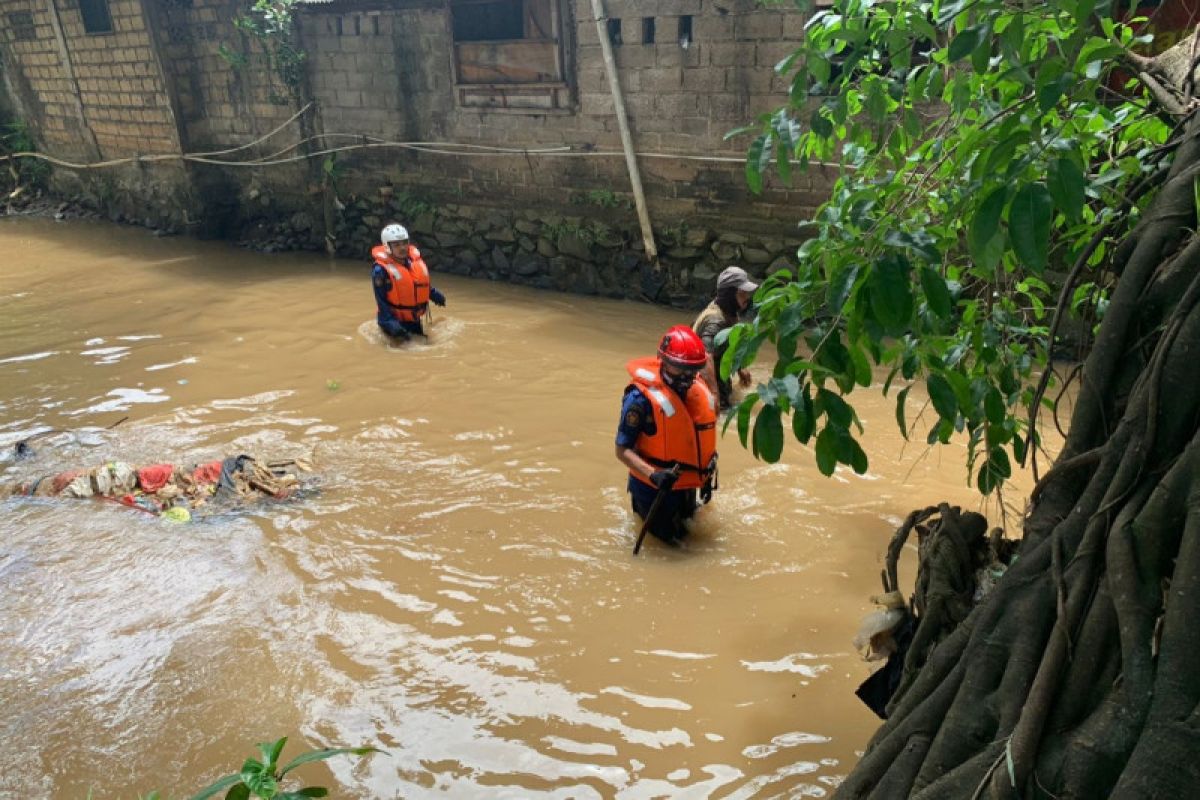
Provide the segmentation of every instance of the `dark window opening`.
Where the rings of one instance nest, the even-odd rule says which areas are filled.
[[[650,44],[655,42],[655,18],[651,17],[645,17],[642,21],[642,44]]]
[[[459,105],[473,107],[557,110],[566,108],[572,100],[566,77],[562,13],[564,0],[448,0],[453,34],[456,94]]]
[[[693,19],[691,15],[679,16],[678,25],[678,41],[680,46],[686,49],[693,42],[693,32],[692,23]]]
[[[361,18],[355,15],[354,20],[354,32],[356,36],[361,34]]]
[[[343,21],[340,16],[336,18],[336,32],[337,36],[343,36]]]
[[[607,33],[610,43],[614,45],[622,45],[622,25],[620,19],[607,19]]]
[[[90,34],[101,33],[109,33],[113,31],[112,19],[109,11],[108,0],[79,0],[81,14],[85,32]]]
[[[459,42],[516,40],[524,38],[524,22],[523,3],[503,0],[496,2],[485,2],[456,5],[452,8],[454,40]]]
[[[373,29],[373,35],[379,35],[380,33],[379,16],[374,16],[376,17],[372,17]]]
[[[27,11],[12,12],[7,15],[8,24],[13,33],[13,41],[30,41],[36,39],[36,28],[33,19],[32,13]]]

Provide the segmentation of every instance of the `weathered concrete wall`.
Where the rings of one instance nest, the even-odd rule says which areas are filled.
[[[457,104],[453,83],[453,43],[446,9],[439,4],[377,11],[342,11],[348,4],[315,5],[301,16],[304,45],[312,55],[312,88],[327,133],[364,134],[386,140],[459,142],[520,147],[563,146],[617,152],[620,142],[589,0],[563,2],[565,45],[573,62],[577,106],[564,112],[466,108]],[[607,0],[609,17],[622,22],[622,43],[614,48],[636,146],[640,152],[742,158],[745,142],[725,143],[726,132],[785,102],[787,89],[772,67],[795,47],[805,18],[793,9],[760,7],[751,0]],[[629,179],[621,156],[435,156],[395,150],[346,156],[351,180],[358,175],[422,186],[436,198],[551,208],[571,207],[588,190],[628,191]],[[828,185],[818,177],[797,176],[789,188],[774,180],[760,197],[748,194],[742,163],[643,157],[640,161],[652,216],[676,220],[687,217],[734,218],[759,228],[789,225],[821,201]],[[681,16],[692,17],[692,36],[685,49],[677,37]],[[655,19],[656,42],[641,42],[642,19]]]

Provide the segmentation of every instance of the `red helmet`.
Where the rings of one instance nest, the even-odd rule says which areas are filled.
[[[662,338],[658,351],[659,359],[679,369],[690,370],[700,369],[706,364],[707,354],[701,339],[690,327],[683,325],[676,325],[669,329]]]

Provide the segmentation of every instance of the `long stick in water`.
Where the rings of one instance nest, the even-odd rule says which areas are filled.
[[[647,532],[660,507],[666,496],[674,485],[673,480],[671,483],[660,486],[653,502],[644,520],[635,544],[633,554],[637,555],[639,552]],[[677,478],[681,467],[677,464],[671,468],[669,472]]]

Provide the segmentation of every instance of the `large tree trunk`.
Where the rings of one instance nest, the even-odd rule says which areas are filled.
[[[1064,451],[1033,493],[1018,558],[986,600],[933,649],[918,675],[894,700],[891,714],[839,791],[840,797],[997,798],[1177,798],[1200,795],[1200,246],[1195,187],[1200,177],[1200,121],[1193,115],[1152,207],[1114,253],[1118,284],[1087,363]]]

